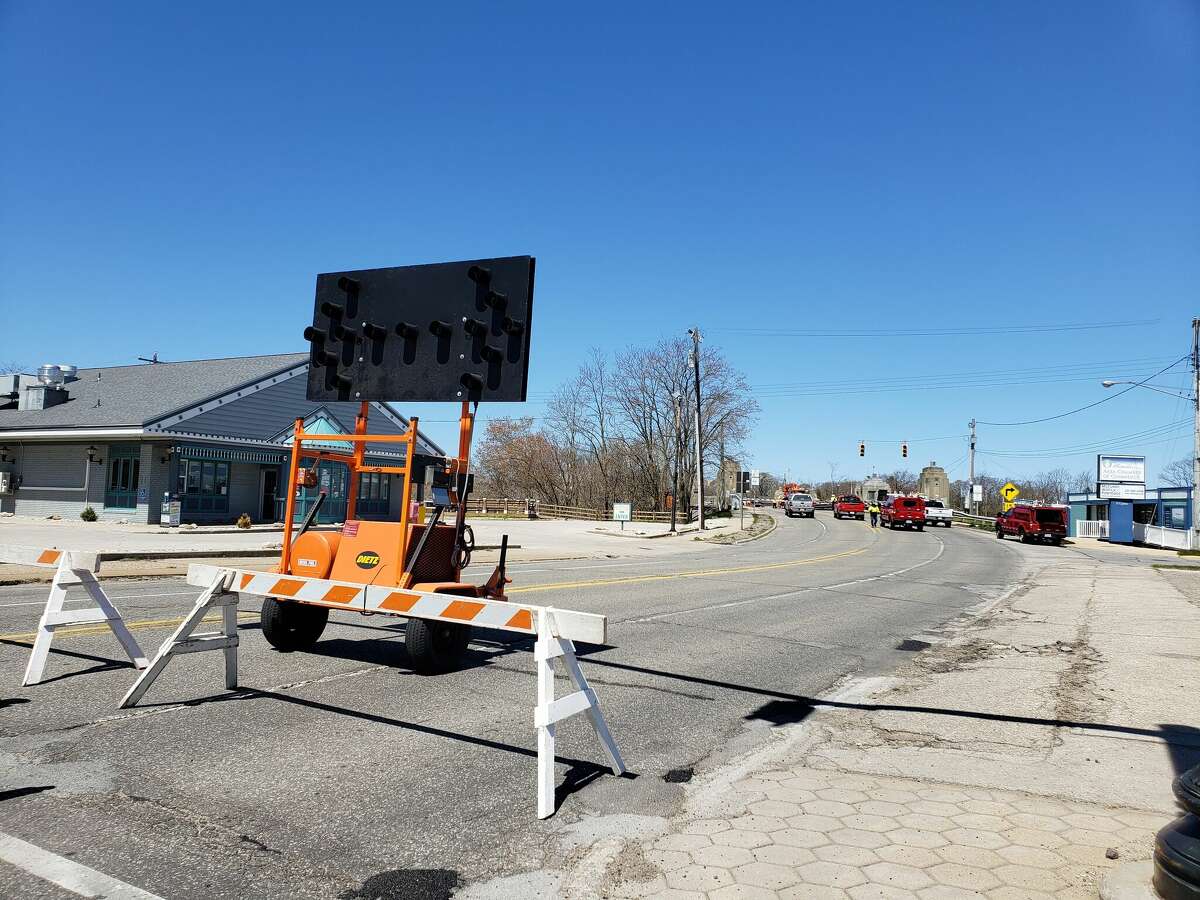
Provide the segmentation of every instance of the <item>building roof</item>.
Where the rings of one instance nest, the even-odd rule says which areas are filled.
[[[0,409],[0,431],[35,428],[65,428],[95,426],[142,426],[208,399],[289,369],[309,360],[307,352],[263,356],[197,360],[98,368],[80,368],[77,379],[65,385],[69,400],[44,410]]]

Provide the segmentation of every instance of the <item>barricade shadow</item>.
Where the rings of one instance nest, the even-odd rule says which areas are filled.
[[[1091,732],[1120,734],[1158,739],[1168,744],[1176,771],[1182,771],[1200,759],[1200,730],[1186,725],[1162,724],[1149,728],[1099,722],[1091,722],[1017,715],[985,711],[882,703],[859,703],[821,699],[764,688],[605,660],[591,658],[584,660],[589,664],[771,698],[744,716],[747,721],[764,721],[776,726],[801,723],[818,709],[839,709],[866,712],[896,712],[935,716],[945,716],[1046,727],[1073,728]]]
[[[401,729],[412,732],[451,740],[491,750],[510,753],[536,760],[537,750],[490,739],[452,731],[434,726],[411,722],[360,710],[351,709],[315,700],[292,696],[269,690],[245,687],[239,687],[235,693],[187,701],[188,706],[225,702],[239,702],[258,699],[267,699]],[[614,776],[606,764],[556,755],[555,762],[569,767],[555,793],[559,802],[604,775],[630,780],[638,778],[638,773],[628,771],[619,776]]]
[[[134,668],[131,662],[127,659],[117,659],[61,649],[52,645],[49,650],[49,654],[94,662],[99,664],[87,668],[42,678],[37,684],[42,685],[83,675],[94,674],[100,672]],[[19,641],[8,639],[0,639],[0,644],[30,649],[34,646],[32,642]]]

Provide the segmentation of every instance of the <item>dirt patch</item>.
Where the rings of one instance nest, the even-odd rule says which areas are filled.
[[[641,883],[649,882],[659,875],[659,868],[645,858],[642,844],[636,841],[626,844],[605,869],[603,884],[607,886],[618,885],[631,881]]]

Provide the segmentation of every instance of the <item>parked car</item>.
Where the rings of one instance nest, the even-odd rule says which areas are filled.
[[[862,499],[855,495],[845,495],[838,498],[833,504],[834,518],[855,518],[859,520],[864,519],[866,509]]]
[[[797,516],[811,518],[815,516],[815,506],[813,498],[810,494],[800,493],[793,493],[788,496],[784,506],[785,516],[790,517]]]
[[[941,525],[948,527],[952,526],[953,511],[945,506],[940,500],[932,499],[925,499],[925,524],[932,526]]]
[[[901,527],[908,528],[914,527],[921,532],[924,528],[926,517],[926,505],[924,499],[920,497],[898,496],[890,496],[882,503],[880,516],[881,524],[892,529]]]
[[[1023,542],[1042,542],[1060,545],[1067,535],[1067,508],[1060,506],[1047,506],[1018,504],[1006,512],[1000,513],[996,519],[996,535],[999,540],[1007,536],[1017,536]]]

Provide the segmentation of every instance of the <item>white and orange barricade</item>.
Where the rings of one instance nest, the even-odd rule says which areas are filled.
[[[146,668],[148,662],[140,647],[126,626],[120,612],[103,590],[96,577],[100,564],[99,553],[51,548],[35,548],[12,546],[0,546],[0,562],[56,569],[48,598],[39,622],[34,643],[22,682],[26,686],[38,684],[41,680],[55,632],[60,627],[105,624],[110,628],[135,668]],[[68,601],[67,588],[76,585],[81,586],[96,606],[63,608]]]
[[[175,653],[220,649],[225,652],[225,686],[230,689],[237,687],[237,606],[239,593],[304,602],[309,604],[363,613],[380,613],[519,633],[535,637],[537,688],[533,720],[538,745],[537,811],[539,819],[553,815],[555,798],[555,724],[580,713],[586,713],[615,775],[627,771],[619,751],[609,731],[594,690],[589,686],[576,657],[574,641],[605,644],[608,624],[604,615],[514,603],[503,600],[352,583],[198,564],[188,568],[187,583],[205,588],[190,612],[121,701],[122,708],[136,704]],[[576,690],[560,698],[555,697],[553,660],[560,658]],[[215,607],[223,608],[223,631],[193,636],[193,629]]]

